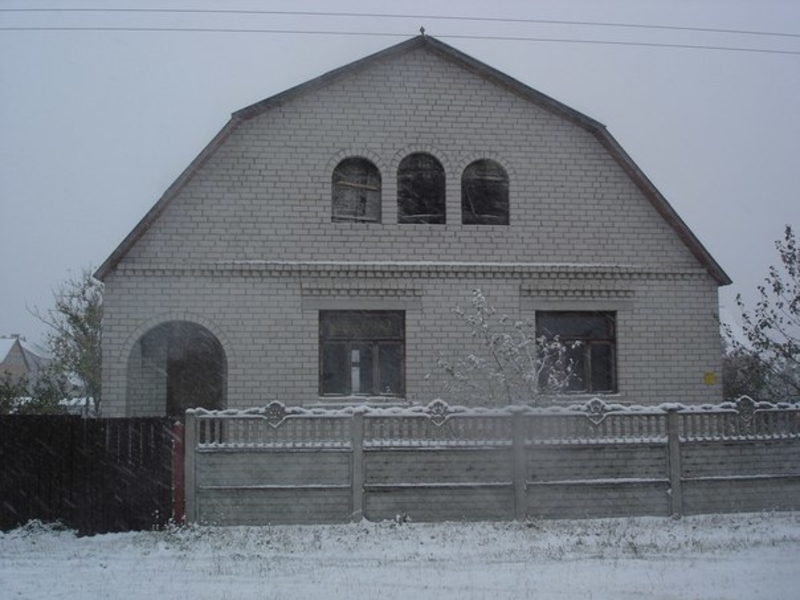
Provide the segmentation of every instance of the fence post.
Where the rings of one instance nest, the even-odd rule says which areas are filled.
[[[670,488],[670,497],[669,506],[671,516],[683,516],[682,472],[680,440],[679,437],[679,415],[676,409],[670,409],[667,414],[668,454],[668,461]]]
[[[173,518],[176,523],[183,524],[185,517],[185,496],[184,463],[184,452],[183,425],[177,420],[173,425],[172,430],[172,436],[173,444],[172,448],[173,484]]]
[[[363,519],[364,474],[364,454],[363,450],[364,432],[364,417],[363,413],[357,412],[351,417],[351,437],[352,459],[351,487],[352,495],[352,509],[351,518],[353,522],[357,522]]]
[[[527,516],[527,473],[524,416],[520,414],[512,414],[510,418],[512,419],[512,436],[513,470],[514,497],[515,517],[516,520],[524,520]]]
[[[195,459],[197,440],[197,422],[193,411],[188,410],[185,415],[184,438],[184,474],[185,516],[186,522],[196,522],[197,516],[196,483],[195,474]]]

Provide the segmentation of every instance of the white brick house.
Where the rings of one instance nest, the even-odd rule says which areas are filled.
[[[106,416],[138,416],[180,412],[185,406],[251,407],[277,399],[294,405],[358,400],[427,402],[443,393],[435,368],[437,354],[462,355],[470,344],[470,335],[451,309],[468,304],[471,290],[483,287],[498,310],[515,318],[540,318],[569,329],[573,317],[593,321],[584,343],[587,372],[577,393],[612,396],[618,402],[712,402],[720,400],[717,288],[731,281],[665,200],[601,124],[430,37],[419,36],[238,111],[97,271],[105,286],[103,386]]]

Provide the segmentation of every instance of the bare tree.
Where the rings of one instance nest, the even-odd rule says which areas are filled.
[[[748,310],[741,295],[737,295],[737,304],[741,312],[742,328],[751,350],[768,370],[768,389],[776,398],[800,396],[800,253],[792,227],[786,224],[783,238],[775,242],[781,261],[780,265],[770,267],[764,285],[758,286],[758,300],[753,310]],[[734,351],[743,349],[745,345],[729,336]]]
[[[506,316],[499,316],[480,288],[472,292],[472,310],[468,312],[458,308],[453,311],[464,321],[477,345],[476,352],[452,362],[440,354],[436,365],[448,376],[445,386],[447,392],[474,403],[491,405],[520,403],[537,404],[545,397],[556,395],[566,390],[571,380],[576,377],[575,366],[568,353],[572,346],[561,342],[558,337],[537,336],[535,321],[513,321]]]
[[[55,305],[44,314],[37,309],[32,313],[51,328],[46,340],[53,358],[53,368],[56,373],[71,379],[78,379],[83,389],[83,394],[94,401],[95,411],[99,415],[102,400],[101,389],[101,350],[103,303],[103,284],[94,278],[87,269],[79,278],[70,278],[60,285],[54,293]]]
[[[772,396],[770,388],[770,372],[769,368],[752,349],[747,348],[740,344],[734,345],[723,339],[724,351],[722,359],[722,369],[723,399],[733,401],[745,395],[757,400],[771,400]]]

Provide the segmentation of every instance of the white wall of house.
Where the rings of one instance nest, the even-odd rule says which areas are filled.
[[[244,408],[277,399],[295,404],[318,401],[318,311],[338,308],[404,310],[406,315],[406,397],[423,403],[442,393],[441,381],[434,375],[437,352],[464,354],[470,335],[451,310],[468,304],[471,290],[481,286],[501,313],[531,318],[536,310],[611,310],[617,313],[618,399],[634,403],[719,401],[721,387],[707,376],[719,373],[720,347],[716,318],[718,284],[613,157],[588,130],[423,47],[367,65],[241,122],[106,276],[104,340],[104,403],[107,416],[162,414],[158,400],[126,403],[129,358],[136,341],[153,326],[174,319],[202,324],[218,338],[227,356],[227,405]],[[434,155],[446,169],[447,224],[397,224],[397,167],[405,155],[420,151]],[[346,223],[331,221],[331,175],[339,161],[351,155],[368,158],[382,174],[382,223]],[[461,177],[464,168],[478,158],[493,158],[509,172],[510,225],[461,225]]]

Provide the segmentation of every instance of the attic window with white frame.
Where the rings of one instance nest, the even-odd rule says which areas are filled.
[[[334,169],[332,177],[332,222],[364,222],[381,223],[381,174],[377,167],[367,159],[356,157],[343,159]]]
[[[509,180],[505,169],[497,162],[487,159],[481,159],[473,162],[467,166],[462,175],[461,185],[462,205],[462,224],[499,225],[509,225]]]
[[[429,154],[420,152],[408,155],[401,162],[398,169],[398,223],[405,224],[413,223],[442,224],[446,222],[445,172],[443,166],[436,158]]]

